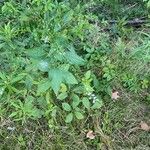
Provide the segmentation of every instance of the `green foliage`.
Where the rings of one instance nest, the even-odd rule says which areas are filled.
[[[29,2],[23,1],[18,3],[15,1],[11,1],[4,3],[1,7],[1,20],[5,21],[1,23],[0,34],[0,45],[2,57],[1,59],[2,61],[7,60],[9,65],[3,67],[1,75],[1,97],[6,95],[8,91],[9,97],[13,95],[17,98],[17,93],[23,98],[25,93],[27,94],[31,92],[31,88],[34,96],[43,96],[49,91],[53,90],[55,94],[51,93],[52,100],[56,97],[60,100],[63,100],[70,96],[66,93],[69,93],[74,85],[78,84],[78,81],[74,74],[77,71],[78,67],[85,65],[85,60],[77,54],[80,53],[78,46],[84,47],[81,43],[85,38],[92,26],[91,26],[86,18],[88,18],[82,12],[80,5],[76,5],[74,8],[70,7],[72,5],[68,2],[46,1],[41,0],[39,1],[35,1]],[[26,99],[24,98],[23,102],[19,100],[15,100],[18,102],[11,103],[19,109],[12,113],[17,118],[25,120],[26,116],[32,116],[32,112],[27,111],[32,108],[32,102],[31,105],[26,111]],[[15,73],[7,76],[10,70]],[[20,113],[25,110],[25,117]],[[78,40],[79,45],[75,45]],[[19,70],[20,74],[16,74]],[[72,68],[74,71],[70,72]],[[8,71],[8,73],[4,73]]]
[[[149,9],[150,5],[150,0],[144,0],[142,1],[147,3],[147,6]]]
[[[32,147],[34,139],[38,144],[48,141],[54,142],[49,149],[85,149],[110,149],[111,142],[121,137],[118,133],[128,130],[124,127],[129,124],[123,119],[130,116],[131,108],[127,108],[127,111],[123,109],[134,102],[128,99],[132,97],[140,101],[142,96],[142,101],[149,105],[150,71],[149,63],[150,61],[150,48],[149,23],[143,25],[138,28],[134,28],[125,26],[128,19],[141,18],[147,18],[149,11],[149,0],[124,1],[120,0],[69,0],[34,0],[30,1],[24,0],[20,1],[14,0],[2,1],[0,3],[0,91],[0,120],[4,128],[6,119],[15,126],[20,126],[20,122],[25,128],[22,135],[19,129],[15,133],[13,127],[7,126],[11,132],[16,134],[16,145],[17,149],[23,149],[28,145],[27,149],[45,149],[45,147]],[[29,134],[30,130],[35,130],[38,134],[36,141],[33,135],[29,141],[32,142],[27,144],[25,135]],[[89,130],[95,131],[93,141],[83,139],[84,134]],[[7,140],[6,135],[7,132],[0,130],[0,137]],[[119,95],[120,99],[113,99],[112,95],[115,90]],[[38,141],[41,137],[40,133],[47,137],[48,134],[48,139],[42,141]],[[71,141],[69,138],[73,134],[73,142],[68,146],[66,142]],[[134,127],[142,120],[132,122],[128,119]],[[29,123],[37,123],[31,127],[26,127]],[[112,24],[108,22],[116,19],[117,23]],[[81,131],[82,140],[78,140]],[[74,147],[74,143],[79,143],[78,147]],[[4,149],[9,149],[4,143]]]
[[[14,100],[11,102],[11,106],[15,109],[15,111],[11,113],[9,117],[16,118],[13,120],[17,121],[21,120],[23,124],[28,119],[30,119],[28,118],[35,119],[40,118],[42,114],[41,110],[37,109],[33,104],[33,99],[34,98],[30,97],[25,99],[27,100],[23,103],[19,100]]]

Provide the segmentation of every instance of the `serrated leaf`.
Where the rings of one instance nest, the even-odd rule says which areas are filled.
[[[70,123],[73,119],[73,113],[69,113],[66,117],[65,121],[66,123]]]
[[[38,95],[43,93],[47,91],[51,86],[51,82],[48,80],[45,81],[38,84],[37,95],[38,93]]]
[[[45,51],[42,49],[44,48],[38,47],[31,49],[27,51],[27,53],[30,57],[35,58],[40,58],[44,56],[45,55]]]
[[[64,79],[67,84],[77,84],[78,83],[73,74],[68,71],[67,70],[64,74]]]
[[[62,103],[62,108],[66,111],[71,111],[71,106],[67,103]]]
[[[61,85],[64,81],[65,82],[68,84],[76,84],[78,83],[74,76],[73,75],[73,74],[68,71],[63,70],[59,69],[51,69],[49,72],[49,77],[51,80],[51,86],[57,96],[59,90],[60,90]]]
[[[80,112],[76,111],[75,114],[76,118],[80,120],[84,118],[83,114]]]
[[[90,109],[90,102],[88,98],[84,97],[82,100],[82,102],[85,108]]]
[[[60,88],[61,84],[63,81],[63,74],[62,70],[56,69],[51,69],[49,72],[49,77],[51,80],[51,86],[55,93],[57,95]]]
[[[69,62],[70,63],[76,65],[84,65],[85,63],[84,59],[79,56],[73,51],[68,51],[70,52],[66,52],[65,56],[66,58]]]

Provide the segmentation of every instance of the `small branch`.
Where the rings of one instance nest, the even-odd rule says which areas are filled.
[[[126,21],[125,21],[124,25],[126,26],[130,26],[137,27],[150,22],[149,21],[149,20],[138,19],[137,17],[137,19]],[[119,21],[113,20],[107,22],[110,24],[115,24],[119,23]]]
[[[144,17],[142,18],[137,18],[135,19],[122,22],[122,25],[125,26],[139,27],[143,25],[144,24],[150,23],[150,20],[148,20]],[[111,20],[109,21],[110,20],[106,21],[109,22],[107,23],[111,25],[116,24],[118,24],[122,21],[115,20]],[[89,20],[90,23],[95,24],[95,22],[98,26],[99,22],[97,21]]]

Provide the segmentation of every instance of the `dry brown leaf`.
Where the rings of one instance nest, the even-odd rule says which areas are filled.
[[[95,136],[93,131],[91,130],[89,130],[86,135],[87,138],[91,139],[95,139]]]
[[[148,124],[142,121],[140,124],[141,129],[145,131],[149,131],[150,130],[150,126],[148,126]]]
[[[113,92],[111,98],[112,96],[112,99],[116,100],[121,96],[117,95],[120,93],[118,91],[114,91],[116,92]]]

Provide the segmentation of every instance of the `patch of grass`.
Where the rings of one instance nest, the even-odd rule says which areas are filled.
[[[150,95],[149,91],[150,87],[150,40],[148,24],[144,24],[138,28],[124,26],[125,20],[140,17],[147,17],[148,11],[147,4],[137,0],[133,3],[129,1],[118,1],[114,0],[108,1],[102,1],[98,0],[92,1],[49,1],[51,0],[15,1],[0,2],[0,54],[1,52],[0,62],[0,149],[4,150],[7,149],[37,149],[56,150],[60,149],[65,150],[107,150],[120,150],[124,149],[139,150],[148,150],[150,146],[150,138],[149,131],[143,130],[139,123],[144,122],[150,126],[149,117],[150,119]],[[112,20],[117,19],[118,23],[111,25],[104,20]],[[87,133],[92,130],[94,139],[87,138]],[[117,97],[112,97],[113,93],[118,93]],[[89,23],[91,19],[95,20],[93,24]]]

